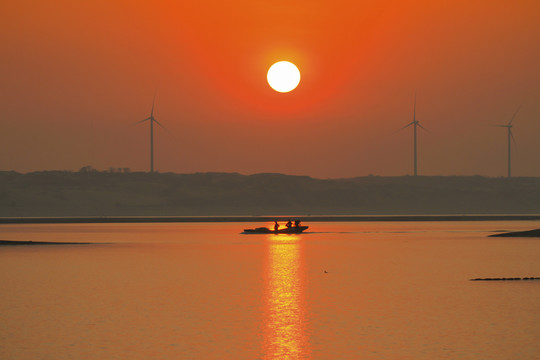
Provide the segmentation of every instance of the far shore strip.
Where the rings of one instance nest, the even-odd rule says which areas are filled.
[[[299,220],[303,222],[406,222],[415,221],[419,222],[448,221],[511,221],[540,220],[540,214],[504,214],[452,215],[447,215],[293,215],[259,216],[255,215],[251,216],[107,216],[95,217],[91,216],[75,217],[0,217],[0,224],[38,224],[71,223],[177,223],[190,222],[194,223],[227,222],[270,222],[277,221],[281,222],[291,220]]]

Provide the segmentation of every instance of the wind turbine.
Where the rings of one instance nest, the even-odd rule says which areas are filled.
[[[521,105],[520,105],[508,123],[509,124],[503,125],[495,125],[496,127],[500,127],[507,128],[508,146],[508,173],[507,177],[510,178],[511,176],[511,139],[515,143],[516,143],[512,133],[512,127],[513,127],[512,123],[515,118],[521,107]]]
[[[416,112],[416,93],[415,91],[414,106],[413,117],[413,121],[405,126],[398,130],[399,131],[413,125],[414,132],[413,130],[414,138],[413,136],[414,142],[414,176],[417,176],[417,127],[419,127],[427,131],[419,122],[416,118],[415,114]]]
[[[151,113],[149,117],[134,124],[132,125],[136,125],[142,123],[146,121],[150,121],[150,172],[154,172],[154,122],[166,130],[154,117],[153,112],[154,114],[155,96],[154,94],[152,105]]]

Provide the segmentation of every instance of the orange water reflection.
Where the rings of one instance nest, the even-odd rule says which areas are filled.
[[[308,342],[306,332],[305,286],[304,267],[302,253],[301,237],[293,235],[268,235],[268,249],[267,264],[265,270],[265,313],[263,355],[263,359],[309,359],[309,354]]]

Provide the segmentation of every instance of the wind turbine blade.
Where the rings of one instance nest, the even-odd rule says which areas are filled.
[[[155,119],[154,120],[155,124],[156,123],[161,127],[167,131],[170,131],[158,121]]]
[[[414,121],[402,127],[395,131],[393,132],[396,133],[414,124]]]
[[[135,126],[146,121],[150,120],[150,118],[146,118],[146,119],[136,122],[130,125],[130,127]]]
[[[429,133],[431,133],[419,123],[416,124],[425,131]]]
[[[416,96],[417,92],[415,89],[414,105],[413,118],[413,122],[414,122],[416,118],[415,119],[416,107]]]
[[[150,117],[153,117],[154,107],[155,103],[155,99],[156,95],[154,94],[152,105],[151,113]]]
[[[490,125],[493,127],[499,127],[508,128],[508,125]]]
[[[511,124],[519,111],[520,110],[522,105],[520,105],[512,117],[508,124],[508,125],[512,125]]]
[[[153,121],[156,123],[162,128],[171,136],[176,140],[177,140],[176,136],[167,128],[161,124],[161,123],[154,119]]]
[[[513,135],[512,131],[509,129],[509,132],[512,140],[515,146],[517,146],[517,144]]]

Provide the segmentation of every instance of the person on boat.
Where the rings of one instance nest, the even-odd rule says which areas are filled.
[[[300,227],[301,221],[299,220],[295,220],[295,223],[294,224],[296,228]]]
[[[286,226],[289,230],[292,226],[292,222],[293,221],[289,220],[286,225]]]
[[[279,224],[276,220],[274,226],[274,231],[277,232],[279,228]]]

